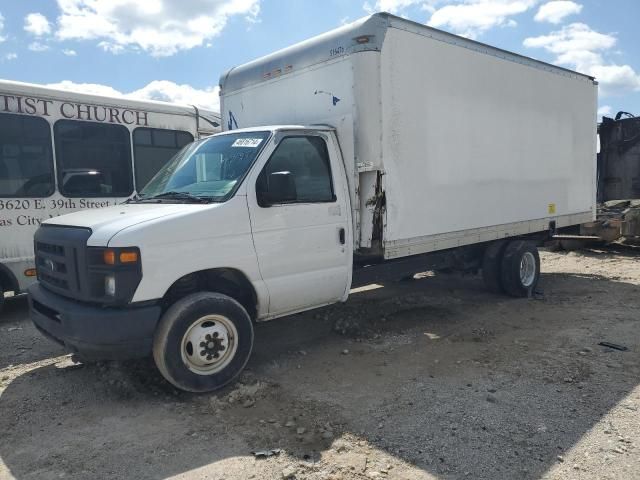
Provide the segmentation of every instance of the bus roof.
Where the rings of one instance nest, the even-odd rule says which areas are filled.
[[[221,120],[219,112],[197,107],[193,105],[180,104],[151,100],[139,100],[122,97],[98,95],[47,87],[35,84],[0,79],[0,94],[31,95],[58,101],[80,101],[87,104],[104,105],[125,108],[130,108],[177,115],[198,115],[220,124]]]

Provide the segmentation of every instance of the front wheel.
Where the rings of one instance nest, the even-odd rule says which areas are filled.
[[[153,340],[153,355],[155,363],[164,378],[178,388],[192,392],[204,392],[216,390],[230,382],[242,371],[250,356],[253,344],[253,327],[250,317],[242,305],[232,298],[222,294],[210,292],[200,292],[188,296],[178,301],[168,309],[161,319]]]
[[[535,245],[530,242],[519,240],[508,243],[503,254],[501,264],[501,275],[502,285],[506,293],[515,297],[526,297],[531,295],[535,289],[539,280],[540,272],[540,259],[538,251]]]

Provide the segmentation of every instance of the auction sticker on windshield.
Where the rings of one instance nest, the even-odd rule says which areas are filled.
[[[244,147],[255,148],[259,146],[263,139],[261,138],[240,138],[235,140],[233,144],[230,146],[235,147]]]

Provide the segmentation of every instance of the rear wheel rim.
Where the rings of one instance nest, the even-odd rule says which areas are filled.
[[[532,252],[525,252],[522,257],[520,264],[520,278],[521,284],[525,287],[531,287],[535,281],[537,270],[535,258]]]
[[[227,367],[234,357],[238,346],[238,334],[234,323],[227,317],[215,314],[203,316],[191,324],[183,336],[181,344],[181,351],[182,361],[189,370],[199,375],[210,375],[218,372]]]

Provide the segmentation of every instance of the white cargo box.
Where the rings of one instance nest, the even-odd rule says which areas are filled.
[[[221,79],[222,119],[226,129],[278,124],[327,124],[336,128],[349,177],[354,223],[354,248],[363,251],[379,241],[387,259],[546,230],[553,221],[558,228],[590,221],[595,217],[597,83],[590,77],[385,14],[377,14],[226,72]],[[375,210],[383,204],[382,219],[376,220]]]

